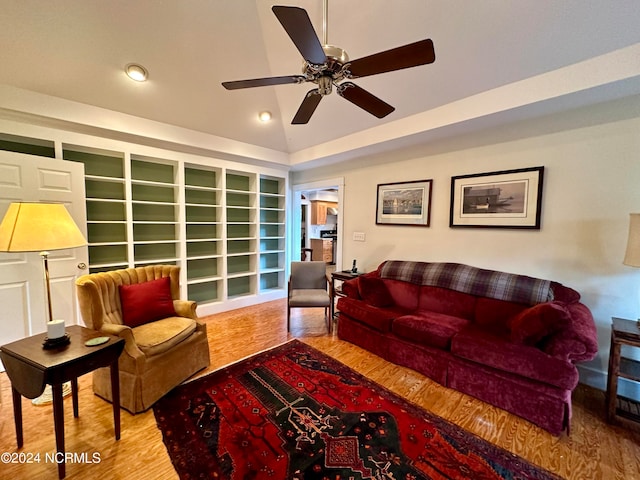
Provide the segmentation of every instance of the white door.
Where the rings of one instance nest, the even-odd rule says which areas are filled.
[[[86,216],[84,174],[84,164],[5,151],[0,151],[0,221],[3,217],[10,203],[21,201],[39,201],[65,204],[71,215],[86,238]],[[43,262],[38,252],[20,253],[0,253],[0,340],[0,345],[46,331],[47,312]],[[49,257],[52,310],[54,319],[64,319],[68,326],[81,323],[76,305],[75,279],[86,271],[82,270],[88,265],[88,248],[84,246],[74,249],[51,251]]]

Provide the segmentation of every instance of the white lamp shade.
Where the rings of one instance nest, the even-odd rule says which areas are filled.
[[[78,247],[87,244],[86,240],[66,208],[63,204],[39,203],[11,203],[0,226],[0,251],[7,252],[23,252],[55,250]]]
[[[640,267],[640,213],[630,213],[629,232],[626,253],[623,262],[626,265],[636,267]]]

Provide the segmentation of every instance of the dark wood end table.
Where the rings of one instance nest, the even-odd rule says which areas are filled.
[[[640,348],[640,329],[636,320],[629,320],[612,317],[611,341],[606,398],[607,410],[607,420],[611,423],[623,423],[636,426],[640,425],[640,401],[618,396],[618,382],[619,376],[640,384],[640,362],[623,356],[622,351],[623,345]]]
[[[45,333],[29,337],[0,347],[0,356],[11,383],[17,444],[19,449],[23,446],[22,412],[21,396],[31,399],[38,397],[43,393],[46,384],[52,385],[53,409],[55,431],[59,478],[64,478],[65,474],[63,398],[62,392],[64,383],[71,381],[74,418],[79,416],[77,378],[98,368],[110,366],[113,403],[114,427],[116,440],[120,439],[120,408],[118,359],[124,348],[124,339],[114,336],[103,335],[99,332],[79,326],[70,326],[65,330],[70,337],[70,344],[47,350],[43,349],[43,342],[46,337]],[[86,346],[85,342],[89,339],[106,336],[110,339],[105,343],[95,346]]]

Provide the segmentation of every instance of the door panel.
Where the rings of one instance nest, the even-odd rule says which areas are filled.
[[[10,202],[34,201],[64,203],[81,231],[86,236],[86,217],[84,175],[84,164],[5,151],[0,151],[0,218],[3,218]],[[0,253],[0,305],[0,345],[46,331],[47,312],[43,262],[39,252],[13,253]],[[69,325],[81,323],[75,299],[75,278],[86,272],[77,266],[82,263],[88,264],[88,248],[84,246],[73,249],[51,251],[49,257],[52,309],[54,318],[62,318]]]

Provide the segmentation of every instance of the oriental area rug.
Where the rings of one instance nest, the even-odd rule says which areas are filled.
[[[287,343],[177,387],[154,405],[155,417],[172,462],[181,479],[272,479],[276,480],[453,479],[489,480],[494,479],[560,479],[555,476],[410,403],[321,352],[296,340]]]

